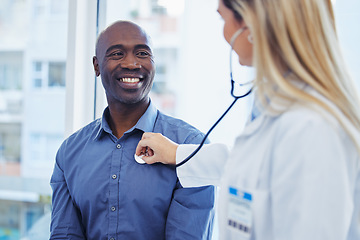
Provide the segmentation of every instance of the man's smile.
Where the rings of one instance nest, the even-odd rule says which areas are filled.
[[[140,78],[121,78],[119,79],[121,82],[128,83],[136,83],[140,81]]]

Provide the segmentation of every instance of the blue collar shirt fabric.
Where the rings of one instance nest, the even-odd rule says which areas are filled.
[[[112,240],[123,239],[130,240],[211,239],[214,215],[215,190],[213,186],[194,188],[183,188],[178,180],[174,166],[159,164],[150,165],[137,163],[134,159],[135,148],[143,132],[157,132],[161,133],[176,143],[200,143],[204,135],[198,130],[181,120],[170,117],[161,113],[151,102],[147,110],[134,127],[130,129],[118,140],[111,132],[107,119],[109,115],[108,109],[105,110],[102,118],[94,121],[78,131],[65,140],[58,151],[51,181],[53,203],[50,239],[75,239]]]

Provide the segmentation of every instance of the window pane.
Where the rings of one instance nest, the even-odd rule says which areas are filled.
[[[49,76],[48,83],[49,87],[54,87],[59,86],[64,87],[65,85],[65,62],[50,62],[49,65]]]
[[[33,79],[33,86],[36,88],[40,88],[42,85],[42,79],[40,78],[37,78]]]
[[[32,78],[33,78],[32,82],[32,86],[35,88],[41,88],[43,84],[43,67],[43,63],[39,61],[34,61],[33,63],[32,74]],[[45,82],[45,79],[44,80]]]
[[[49,239],[49,231],[51,199],[50,177],[53,169],[56,152],[64,138],[65,88],[65,69],[67,41],[67,18],[68,0],[0,0],[0,133],[0,239],[13,240],[25,239],[30,240],[35,240]]]
[[[0,126],[0,160],[3,164],[1,165],[5,166],[5,163],[19,163],[20,161],[20,151],[21,153],[20,144],[20,136],[21,128],[20,124],[7,123],[1,123]],[[2,169],[3,172],[6,171],[6,166],[5,169]],[[7,173],[12,175],[9,171]]]
[[[8,51],[4,51],[0,56],[0,90],[20,90],[22,87],[22,81],[21,83],[22,77],[22,64],[23,54],[20,52],[16,51],[12,52]]]
[[[20,220],[21,214],[20,210],[21,208],[21,204],[17,202],[9,201],[1,201],[0,208],[0,226],[2,226],[0,229],[0,236],[4,239],[8,239],[13,240],[20,239]]]
[[[34,63],[34,71],[37,72],[41,72],[42,68],[42,63],[37,61],[35,62]]]

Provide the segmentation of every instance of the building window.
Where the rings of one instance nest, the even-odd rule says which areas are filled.
[[[0,126],[0,161],[3,162],[20,162],[20,157],[21,149],[20,145],[21,139],[20,131],[21,132],[20,128],[20,124],[11,124],[1,123]]]
[[[65,85],[65,63],[63,62],[50,62],[49,65],[49,73],[48,86],[51,87],[64,87]]]
[[[30,147],[31,151],[29,152],[31,161],[49,162],[53,162],[54,161],[57,150],[61,144],[63,140],[63,136],[61,135],[52,134],[46,133],[41,133],[37,132],[39,133],[32,133],[30,136]]]
[[[65,82],[66,66],[65,62],[47,62],[35,61],[33,64],[33,75],[32,86],[35,88],[46,88],[61,87],[65,87]]]
[[[43,67],[43,63],[39,61],[35,61],[34,63],[33,61],[33,79],[32,83],[33,87],[37,88],[41,88],[43,85]]]
[[[21,205],[20,203],[13,201],[15,202],[0,199],[0,235],[1,239],[20,239],[20,233],[19,228],[20,230],[21,210]]]
[[[22,83],[21,68],[21,67],[17,65],[13,64],[0,64],[0,90],[21,90],[22,86],[21,81]]]
[[[155,15],[166,15],[167,13],[167,9],[163,6],[160,4],[159,5],[159,0],[152,0],[151,3],[152,13]]]
[[[34,71],[37,72],[41,72],[42,68],[42,63],[40,62],[34,62]]]

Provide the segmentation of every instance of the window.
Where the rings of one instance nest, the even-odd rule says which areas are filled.
[[[49,65],[49,69],[48,86],[51,87],[64,87],[65,85],[65,62],[50,62]]]
[[[167,13],[167,9],[163,6],[159,4],[159,0],[152,0],[151,3],[151,9],[153,14],[156,15],[166,15]]]
[[[34,161],[41,162],[48,162],[53,163],[55,158],[55,154],[57,151],[63,140],[63,136],[62,135],[47,133],[41,133],[37,132],[39,133],[33,133],[30,135],[29,158],[33,163]]]
[[[21,146],[20,141],[20,135],[21,129],[20,124],[8,123],[1,123],[0,126],[0,162],[4,163],[11,162],[15,162],[19,163],[20,161]],[[5,168],[1,170],[5,171]]]
[[[33,64],[33,87],[37,88],[41,88],[43,85],[43,69],[42,62],[36,61]]]
[[[41,88],[45,89],[59,87],[65,87],[65,82],[66,66],[65,62],[46,62],[36,61],[34,62],[33,63],[33,75],[32,86],[35,88]]]
[[[38,240],[49,239],[49,215],[51,207],[51,189],[49,183],[56,152],[64,137],[65,113],[65,77],[66,65],[68,0],[0,0],[0,7],[0,148],[0,238],[5,240],[34,239]],[[33,230],[36,223],[40,223],[42,236],[33,234]],[[46,221],[42,225],[41,221]]]
[[[21,52],[16,51],[12,52],[6,51],[1,52],[0,50],[0,91],[3,90],[21,90],[22,86],[22,58],[23,56]]]
[[[6,201],[0,200],[0,236],[4,239],[9,239],[11,240],[20,239],[20,226],[21,210],[20,212],[21,207],[19,203],[11,201]]]

